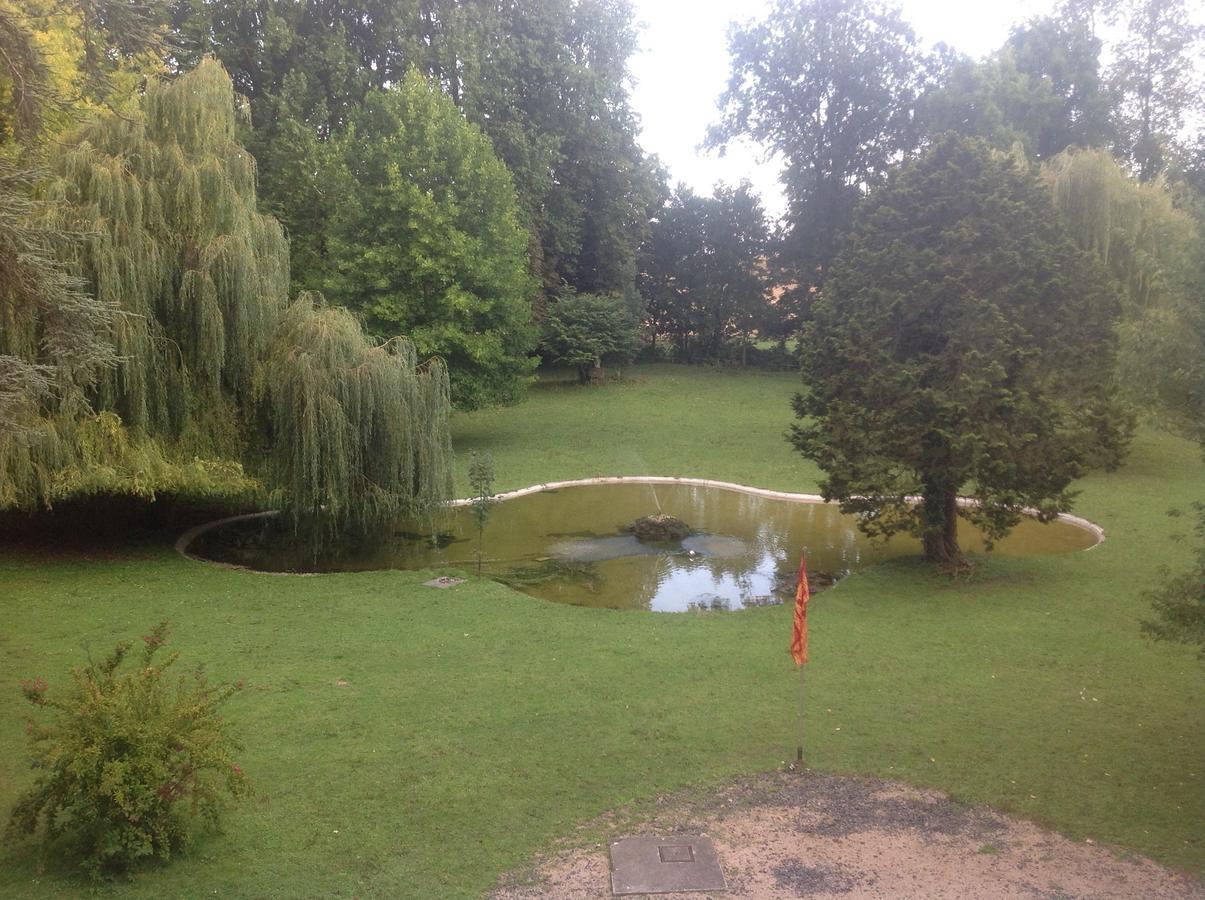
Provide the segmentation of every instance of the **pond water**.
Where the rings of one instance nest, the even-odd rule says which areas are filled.
[[[918,542],[901,536],[887,543],[871,542],[857,530],[854,517],[841,514],[835,505],[795,501],[713,486],[674,482],[581,485],[541,491],[493,504],[483,538],[483,571],[531,595],[552,601],[588,606],[676,611],[742,608],[780,603],[792,599],[800,549],[805,550],[814,582],[838,578],[872,561],[921,552]],[[350,571],[374,569],[472,569],[476,564],[477,542],[470,508],[456,508],[438,538],[402,529],[378,546],[350,550],[317,564],[263,538],[272,528],[264,519],[224,526],[205,533],[188,549],[198,556],[274,571]],[[1026,520],[992,552],[1010,555],[1059,553],[1086,549],[1098,542],[1095,533],[1069,522],[1040,523]],[[696,533],[676,544],[646,545],[622,529],[637,518],[659,512],[682,518]],[[960,522],[960,542],[965,550],[976,552],[984,548],[980,536],[967,522]]]

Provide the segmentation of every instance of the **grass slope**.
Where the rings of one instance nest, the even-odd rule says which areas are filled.
[[[420,587],[427,574],[398,572],[291,578],[219,570],[177,558],[165,540],[112,554],[0,555],[0,811],[29,783],[21,724],[26,711],[15,682],[38,675],[60,685],[69,666],[167,617],[186,665],[203,661],[214,678],[249,683],[226,709],[245,739],[244,765],[259,787],[259,799],[228,816],[225,834],[202,836],[193,855],[99,892],[116,896],[469,897],[581,822],[616,806],[647,803],[664,792],[779,766],[794,750],[797,680],[787,653],[789,608],[702,615],[664,615],[556,607],[477,580],[445,592]],[[1148,609],[1139,592],[1161,563],[1186,565],[1189,551],[1168,538],[1186,526],[1163,513],[1201,494],[1204,472],[1193,446],[1162,435],[1144,432],[1124,470],[1085,481],[1079,511],[1105,526],[1110,540],[1091,552],[1060,557],[986,561],[972,580],[950,582],[914,562],[889,563],[847,580],[813,604],[807,744],[813,768],[904,779],[1200,871],[1202,668],[1189,650],[1144,642],[1136,624]],[[607,388],[542,387],[521,407],[457,417],[456,446],[493,452],[501,488],[560,478],[639,473],[701,475],[796,491],[814,488],[816,473],[783,442],[793,377],[654,367]],[[29,853],[9,845],[0,854],[0,896],[74,897],[84,884],[60,869],[39,874]]]

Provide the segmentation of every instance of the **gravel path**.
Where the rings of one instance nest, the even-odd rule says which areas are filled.
[[[669,801],[650,819],[610,836],[704,834],[714,841],[730,887],[726,894],[673,894],[675,898],[730,897],[775,900],[782,898],[948,898],[1060,900],[1075,898],[1205,899],[1205,884],[1143,858],[1086,842],[1080,843],[982,808],[967,808],[938,793],[878,780],[784,773],[741,781],[700,802]],[[530,900],[534,898],[594,900],[611,896],[606,844],[564,851],[537,862],[532,870],[505,878],[492,900]]]

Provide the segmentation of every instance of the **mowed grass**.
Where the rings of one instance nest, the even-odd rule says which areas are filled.
[[[3,555],[0,568],[0,810],[33,779],[25,760],[19,678],[39,676],[61,686],[67,667],[167,617],[186,667],[202,661],[213,678],[248,682],[226,709],[247,746],[241,760],[260,790],[256,801],[229,814],[224,835],[202,835],[193,854],[98,892],[120,897],[472,897],[555,840],[608,809],[649,803],[669,791],[778,767],[794,753],[798,680],[786,651],[792,613],[786,608],[675,616],[549,605],[477,579],[447,592],[420,587],[429,574],[396,572],[296,578],[225,571],[179,559],[165,539],[89,555]],[[1170,539],[1189,525],[1164,513],[1205,494],[1205,470],[1193,445],[1153,432],[1142,432],[1125,469],[1086,480],[1078,511],[1105,526],[1109,540],[1092,551],[1058,557],[984,560],[973,578],[950,582],[914,560],[877,566],[820,595],[812,606],[806,742],[810,766],[823,771],[874,774],[926,786],[1201,872],[1202,666],[1189,649],[1148,643],[1137,628],[1149,605],[1140,595],[1161,564],[1186,566],[1190,548]],[[694,474],[792,490],[814,490],[816,472],[784,443],[794,377],[654,367],[602,388],[542,387],[521,407],[456,417],[456,448],[492,451],[500,488],[598,474]],[[75,897],[88,885],[58,868],[39,874],[29,852],[8,844],[0,856],[2,896]]]

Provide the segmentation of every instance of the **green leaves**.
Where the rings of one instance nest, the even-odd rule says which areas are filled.
[[[167,640],[167,623],[160,623],[142,638],[144,647],[133,671],[120,672],[131,646],[121,642],[103,661],[72,669],[72,684],[64,691],[51,693],[42,678],[21,683],[25,698],[50,716],[49,724],[32,718],[27,726],[36,776],[35,785],[18,800],[7,827],[10,835],[40,834],[44,853],[61,852],[80,861],[94,878],[120,872],[147,858],[169,859],[173,853],[186,849],[191,841],[190,820],[198,814],[216,826],[227,797],[237,800],[251,795],[251,784],[233,756],[240,749],[216,711],[241,685],[211,686],[201,668],[172,682],[168,674],[180,655],[174,652],[162,660],[155,658]]]
[[[377,333],[406,333],[423,357],[436,356],[447,362],[454,403],[469,408],[514,400],[534,367],[530,301],[534,288],[527,273],[527,234],[521,226],[511,177],[480,130],[466,122],[451,99],[412,68],[396,88],[370,93],[347,133],[335,142],[335,162],[328,175],[342,200],[332,216],[325,287],[343,303],[366,314]]]
[[[543,346],[553,361],[578,367],[583,383],[587,378],[589,369],[608,360],[628,361],[634,355],[639,345],[638,327],[621,297],[587,294],[565,293],[549,310],[545,319]]]
[[[992,153],[982,144],[947,135],[917,161],[905,164],[864,203],[803,338],[804,377],[810,391],[796,400],[796,413],[806,421],[792,429],[791,442],[826,471],[823,494],[862,516],[867,533],[888,535],[902,528],[943,545],[942,553],[957,557],[953,498],[967,494],[978,504],[957,510],[997,538],[1013,526],[1026,506],[1052,513],[1070,506],[1068,486],[1091,462],[1122,453],[1130,425],[1111,395],[1115,340],[1110,326],[1120,307],[1103,271],[1070,243],[1038,181],[1014,158]],[[926,499],[922,507],[912,506],[915,495]]]

